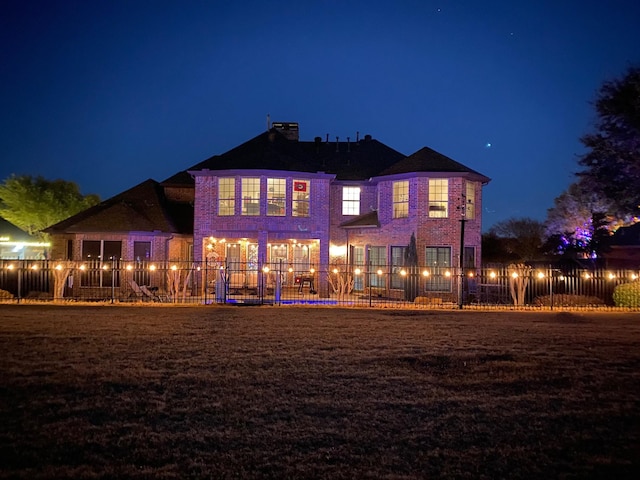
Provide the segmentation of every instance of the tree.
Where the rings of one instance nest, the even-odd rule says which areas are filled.
[[[620,79],[605,82],[598,91],[595,107],[598,118],[595,125],[595,131],[582,137],[581,141],[589,151],[579,160],[579,164],[585,168],[579,175],[590,190],[611,202],[617,215],[621,218],[640,216],[640,148],[640,67],[633,67]]]
[[[511,218],[497,223],[489,230],[487,238],[492,238],[500,242],[500,247],[504,256],[510,260],[526,261],[538,259],[541,255],[541,248],[544,242],[545,235],[544,224],[536,220],[526,217],[520,218]],[[485,237],[484,242],[488,241]]]
[[[82,195],[76,183],[60,180],[48,180],[40,176],[34,178],[28,175],[22,176],[11,175],[0,186],[0,216],[29,233],[46,241],[47,235],[42,231],[47,227],[65,219],[100,202],[98,195]]]
[[[571,256],[583,254],[589,255],[602,253],[604,246],[604,240],[615,226],[617,222],[608,212],[612,211],[611,203],[589,189],[582,180],[570,185],[567,190],[554,200],[554,207],[548,210],[546,223],[547,249],[551,254],[561,254]]]
[[[404,252],[404,265],[408,271],[405,280],[405,298],[410,301],[414,301],[419,293],[418,255],[415,234],[412,232],[409,243]]]

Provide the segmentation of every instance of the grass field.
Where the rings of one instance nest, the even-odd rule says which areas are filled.
[[[468,478],[472,479],[565,478],[640,479],[640,315],[619,313],[415,311],[269,307],[81,307],[0,305],[0,478],[322,478],[353,479]]]

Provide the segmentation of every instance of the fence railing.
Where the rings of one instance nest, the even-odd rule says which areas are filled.
[[[260,265],[228,262],[140,262],[113,259],[81,262],[42,260],[0,260],[0,300],[20,302],[24,300],[175,303],[210,304],[307,304],[375,307],[430,307],[459,308],[501,306],[554,308],[569,307],[614,307],[613,292],[617,285],[639,281],[640,271],[545,267],[541,268],[522,265],[484,267],[476,270],[441,267],[370,265],[324,265],[269,263]]]

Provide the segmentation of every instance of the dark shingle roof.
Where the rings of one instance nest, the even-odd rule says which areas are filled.
[[[428,147],[423,148],[379,173],[379,176],[418,172],[462,173],[471,174],[480,178],[483,183],[489,182],[489,178],[442,154]]]
[[[18,227],[12,223],[1,217],[0,218],[0,237],[9,237],[13,241],[33,241],[34,237],[30,236],[29,234]]]
[[[261,134],[223,154],[211,157],[191,167],[187,171],[239,169],[259,169],[310,172],[322,172],[334,174],[338,180],[364,180],[376,175],[380,171],[403,159],[404,155],[371,138],[354,142],[325,142],[319,141],[303,142],[287,140],[278,130],[271,130]],[[163,181],[175,181],[179,178],[175,176]]]
[[[98,204],[48,228],[44,231],[51,233],[104,232],[119,232],[136,231],[193,234],[193,207],[189,204],[169,202],[164,195],[163,190],[159,183],[153,180],[149,179],[130,189]]]

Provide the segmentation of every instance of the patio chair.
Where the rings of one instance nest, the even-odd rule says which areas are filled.
[[[129,298],[131,298],[135,297],[136,299],[141,301],[144,300],[147,295],[143,292],[141,288],[137,283],[137,282],[133,280],[129,280],[129,284],[132,290],[132,291],[129,296]]]
[[[147,297],[156,302],[165,302],[169,300],[167,296],[154,291],[148,287],[143,285],[142,285],[138,287],[140,288],[140,289]]]

